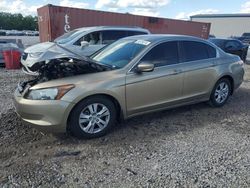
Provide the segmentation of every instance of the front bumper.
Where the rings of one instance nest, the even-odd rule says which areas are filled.
[[[70,112],[74,105],[73,103],[68,102],[60,100],[30,100],[24,99],[17,89],[14,95],[14,103],[16,110],[18,114],[22,119],[24,123],[28,124],[40,130],[45,132],[58,133],[66,132],[68,116],[69,116]]]
[[[34,76],[38,76],[40,74],[38,72],[34,72],[30,70],[28,66],[25,65],[27,64],[26,60],[23,59],[23,57],[21,58],[22,70],[23,72],[28,75]]]

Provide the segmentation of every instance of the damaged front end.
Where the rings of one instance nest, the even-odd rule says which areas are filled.
[[[47,52],[45,52],[37,61],[39,62],[29,62],[24,64],[23,69],[27,74],[27,68],[30,75],[34,76],[34,79],[27,81],[20,82],[18,85],[18,89],[21,94],[26,88],[31,87],[39,83],[45,82],[50,80],[62,78],[82,74],[86,74],[100,72],[110,70],[113,68],[96,62],[91,59],[80,55],[55,43],[56,44],[49,48]],[[44,58],[48,56],[48,59]]]

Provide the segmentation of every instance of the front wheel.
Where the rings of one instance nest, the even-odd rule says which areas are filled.
[[[232,92],[232,87],[231,83],[228,79],[224,78],[221,78],[216,84],[212,92],[210,97],[210,101],[209,101],[211,106],[216,107],[220,107],[224,105],[227,101],[229,97]]]
[[[107,98],[103,96],[94,97],[84,100],[77,105],[73,110],[70,117],[69,122],[69,128],[73,135],[79,138],[94,138],[102,136],[106,134],[115,123],[116,119],[116,111],[115,106],[113,102]]]

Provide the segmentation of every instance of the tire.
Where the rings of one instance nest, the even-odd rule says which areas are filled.
[[[97,96],[95,97],[91,97],[87,99],[82,101],[75,107],[71,113],[68,124],[69,129],[71,133],[75,136],[79,138],[95,138],[100,137],[104,135],[109,132],[111,128],[116,122],[116,118],[117,114],[115,106],[113,102],[106,97],[102,96]]]
[[[232,92],[232,85],[230,81],[226,78],[222,78],[216,83],[212,91],[210,98],[209,104],[213,107],[222,107],[227,101],[229,97]]]

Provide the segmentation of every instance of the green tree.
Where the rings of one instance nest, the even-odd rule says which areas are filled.
[[[11,29],[18,30],[38,30],[37,17],[33,16],[24,16],[21,14],[14,14],[2,12],[0,12],[0,29],[13,30]]]

